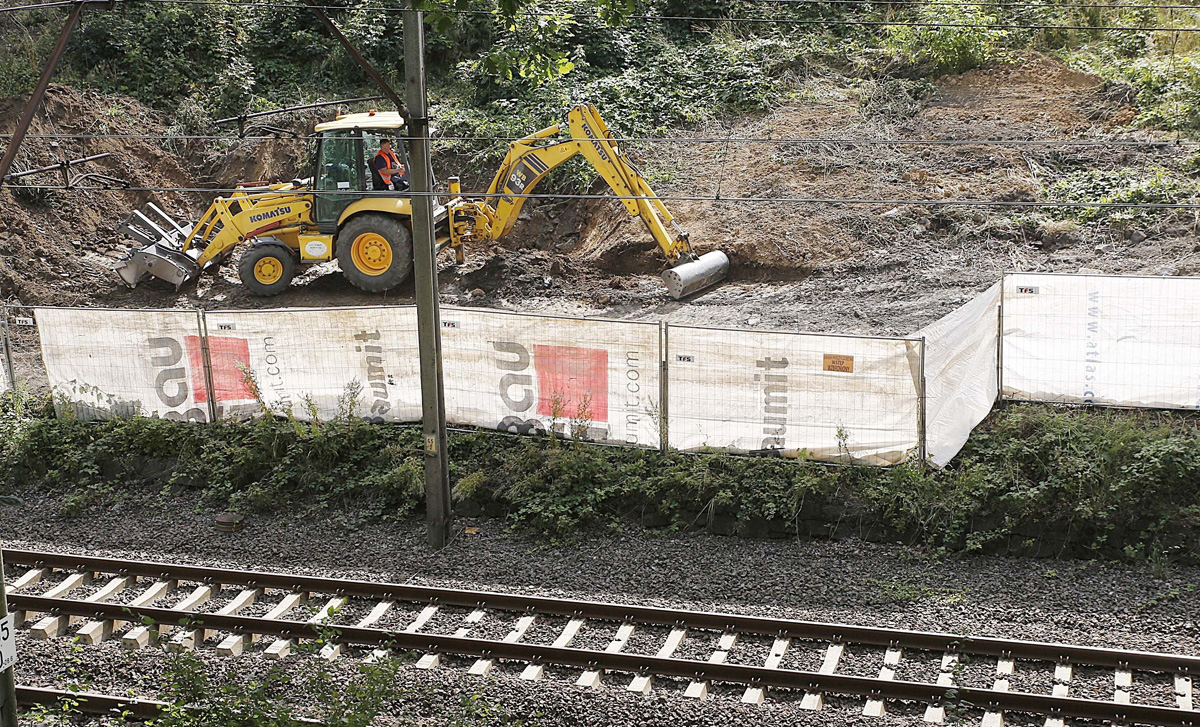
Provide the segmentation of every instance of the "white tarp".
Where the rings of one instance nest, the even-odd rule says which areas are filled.
[[[926,446],[928,459],[940,467],[949,462],[962,448],[974,427],[986,417],[998,396],[997,343],[998,321],[1001,286],[998,282],[963,306],[911,336],[925,339],[926,411]]]
[[[1077,275],[1015,274],[1004,277],[1002,381],[1006,398],[1171,408],[1200,406],[1200,278],[1083,276]]]
[[[277,413],[289,413],[301,419],[329,419],[341,413],[350,413],[372,421],[415,421],[421,418],[421,405],[415,308],[391,307],[259,310],[209,312],[205,317],[218,419],[257,414],[260,408],[251,386],[256,383],[263,402]],[[349,396],[357,388],[357,396]]]
[[[786,455],[833,461],[851,461],[887,465],[902,462],[919,446],[919,342],[895,339],[723,330],[670,326],[668,332],[668,432],[671,446],[681,450],[724,449],[735,451],[781,450]]]
[[[554,430],[589,440],[649,447],[660,446],[660,420],[656,414],[660,399],[660,329],[657,323],[552,318],[474,309],[445,309],[441,312],[445,395],[449,422],[520,433]]]
[[[69,402],[79,418],[87,420],[136,415],[202,421],[209,419],[205,393],[205,376],[197,313],[193,311],[151,311],[35,308],[35,314],[47,376],[57,407]]]

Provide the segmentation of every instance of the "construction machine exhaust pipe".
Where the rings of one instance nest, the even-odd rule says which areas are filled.
[[[678,265],[663,272],[662,277],[671,296],[677,300],[717,284],[728,276],[730,264],[728,256],[722,251],[714,250],[698,257],[695,260]]]

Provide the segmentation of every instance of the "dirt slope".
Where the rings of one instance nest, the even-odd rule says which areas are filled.
[[[1195,262],[1193,219],[1169,215],[1135,229],[1086,228],[1077,232],[1054,232],[1032,217],[996,209],[788,202],[670,201],[669,205],[700,251],[724,248],[734,261],[730,283],[684,303],[669,300],[656,275],[664,265],[644,227],[614,200],[571,200],[528,204],[514,234],[494,249],[473,250],[461,270],[443,262],[442,286],[444,302],[570,314],[667,319],[697,323],[889,334],[908,333],[959,305],[1009,269],[1185,274]],[[758,138],[1036,139],[1147,135],[1123,126],[1135,113],[1125,92],[1045,57],[1029,54],[1013,62],[937,80],[928,94],[896,81],[849,88],[816,78],[767,116],[712,124],[662,144],[629,143],[630,152],[663,196],[900,199],[1036,199],[1046,180],[1061,170],[1131,166],[1178,166],[1183,150],[1161,149],[895,145],[852,145],[829,142],[738,142]],[[14,203],[10,192],[1,192],[6,211],[0,221],[0,295],[27,303],[229,307],[344,305],[411,302],[411,283],[386,295],[361,294],[342,279],[333,263],[310,268],[286,294],[266,300],[249,297],[229,265],[178,293],[158,282],[125,290],[110,269],[126,245],[113,231],[121,216],[149,199],[178,214],[198,214],[204,201],[194,195],[117,192],[51,193],[44,204]],[[244,143],[216,152],[196,146],[168,150],[154,140],[67,142],[55,150],[46,140],[28,140],[21,155],[27,168],[60,157],[113,151],[113,157],[93,167],[141,186],[219,186],[257,177],[283,179],[302,173],[303,144],[295,141]],[[43,133],[162,133],[170,123],[133,102],[54,87],[34,130]],[[491,170],[465,170],[443,158],[438,169],[481,179]],[[0,127],[16,118],[17,100],[0,101]],[[307,128],[314,119],[296,119],[296,129]]]
[[[191,210],[200,200],[192,194],[65,190],[0,189],[0,298],[27,304],[82,304],[92,302],[112,288],[115,280],[109,271],[113,256],[120,255],[126,244],[114,230],[122,211],[150,200],[173,209]],[[150,139],[56,139],[26,138],[12,170],[16,172],[85,156],[110,152],[106,159],[75,168],[73,174],[98,173],[126,180],[133,187],[193,187],[195,177],[184,158]],[[84,92],[56,84],[48,90],[41,112],[34,118],[30,135],[153,134],[165,130],[164,120],[131,99]],[[24,98],[0,100],[0,133],[11,134],[25,102]],[[21,179],[28,185],[62,185],[62,174],[55,172]],[[81,186],[96,186],[96,181],[84,180]]]

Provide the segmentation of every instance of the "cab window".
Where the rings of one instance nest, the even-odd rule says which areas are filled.
[[[357,138],[350,132],[333,132],[325,135],[321,145],[321,156],[319,170],[318,189],[333,191],[362,191],[361,166],[356,159]]]

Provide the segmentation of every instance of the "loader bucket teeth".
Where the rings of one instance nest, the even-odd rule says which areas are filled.
[[[678,265],[663,272],[662,277],[671,296],[677,300],[715,285],[727,277],[730,265],[728,256],[723,251],[715,250],[700,256],[695,260]]]
[[[177,289],[200,274],[200,268],[191,255],[182,251],[183,245],[191,231],[191,225],[181,225],[168,214],[152,203],[148,203],[145,211],[135,211],[118,227],[119,231],[144,246],[119,261],[116,271],[126,285],[132,288],[150,275],[174,284]]]

